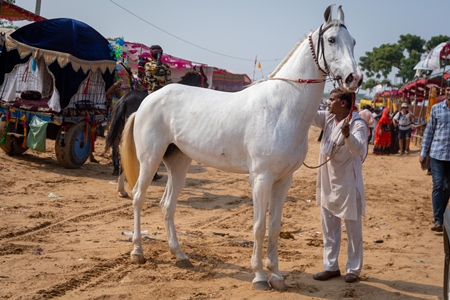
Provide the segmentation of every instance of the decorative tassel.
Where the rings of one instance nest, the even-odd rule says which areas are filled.
[[[9,127],[10,119],[10,113],[9,111],[6,115],[6,123],[5,130],[3,136],[0,141],[0,144],[4,145],[6,143],[6,139]]]
[[[22,76],[22,82],[27,82],[27,79],[29,68],[28,64]]]
[[[90,74],[86,82],[86,85],[83,91],[83,94],[87,94],[88,92],[90,81]]]
[[[23,122],[24,133],[24,137],[22,145],[23,148],[27,148],[27,118],[25,114],[21,119]]]
[[[37,68],[37,65],[35,60],[33,56],[31,60],[32,66],[32,71],[35,72]]]

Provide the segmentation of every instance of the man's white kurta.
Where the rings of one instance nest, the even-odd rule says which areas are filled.
[[[362,164],[367,154],[367,125],[358,113],[353,112],[350,127],[351,134],[348,138],[344,138],[341,134],[340,128],[343,121],[337,123],[334,115],[326,111],[318,111],[318,112],[312,124],[324,130],[321,142],[321,151],[319,157],[319,164],[324,163],[329,157],[329,155],[335,155],[326,164],[319,168],[317,177],[316,194],[317,205],[321,205],[337,217],[349,220],[357,220],[357,202],[359,198],[361,202],[361,215],[365,216],[365,196],[362,175]],[[341,148],[338,144],[342,144]]]

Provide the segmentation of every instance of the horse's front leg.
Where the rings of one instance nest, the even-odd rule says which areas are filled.
[[[254,224],[253,228],[254,232],[254,242],[251,263],[252,268],[255,274],[255,277],[252,282],[255,289],[262,290],[269,290],[270,288],[263,270],[262,255],[262,250],[266,228],[266,213],[270,196],[272,184],[272,178],[268,178],[263,175],[259,175],[254,177],[252,184],[252,188],[254,212]]]
[[[268,239],[266,266],[272,273],[269,282],[272,287],[277,290],[286,290],[287,287],[281,274],[278,267],[278,240],[280,231],[282,214],[284,204],[287,194],[292,182],[292,174],[286,178],[278,181],[273,186],[269,204]]]
[[[122,168],[118,177],[117,188],[119,198],[120,197],[124,197],[122,198],[128,197],[128,193],[126,192],[124,187],[125,179],[125,175],[122,171]]]
[[[146,261],[144,257],[142,244],[141,225],[140,213],[145,200],[146,194],[147,189],[151,182],[153,175],[149,176],[148,174],[154,174],[142,169],[142,164],[141,166],[141,170],[136,186],[134,190],[133,201],[134,223],[134,232],[132,240],[134,245],[133,249],[131,253],[131,258],[134,263],[142,264]]]

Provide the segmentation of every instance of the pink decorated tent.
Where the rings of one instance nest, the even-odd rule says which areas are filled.
[[[242,90],[247,85],[251,83],[250,78],[245,74],[235,74],[225,70],[205,65],[207,64],[196,63],[164,53],[162,57],[162,62],[166,63],[171,66],[172,80],[176,82],[180,81],[182,76],[183,76],[188,72],[193,71],[196,66],[197,71],[201,65],[208,78],[208,82],[211,88],[223,91],[233,92]],[[150,47],[141,43],[129,42],[125,41],[122,50],[122,57],[125,63],[133,72],[137,72],[139,59],[141,57],[150,57]],[[122,75],[126,76],[124,70],[118,71],[119,75],[122,79]]]

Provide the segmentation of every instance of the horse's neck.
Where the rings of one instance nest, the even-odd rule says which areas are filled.
[[[326,78],[324,73],[318,69],[311,52],[308,38],[306,38],[295,50],[291,52],[287,58],[280,66],[270,77],[272,79],[280,79],[282,85],[286,85],[289,95],[288,99],[282,97],[283,104],[289,107],[289,114],[296,116],[300,115],[303,117],[298,119],[298,124],[299,128],[308,129],[315,115],[322,98],[325,86],[325,81],[320,82]],[[307,83],[294,83],[288,81],[290,80],[297,81],[298,80],[312,80]]]
[[[275,74],[271,75],[272,78],[283,78],[293,80],[304,79],[302,80],[317,79],[324,79],[324,73],[318,70],[318,68],[313,58],[310,48],[309,40],[307,37],[297,48],[290,56],[284,64]]]

